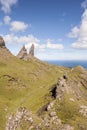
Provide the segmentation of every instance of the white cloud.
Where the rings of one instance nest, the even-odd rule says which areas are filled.
[[[56,49],[60,50],[64,48],[65,47],[61,44],[53,44],[51,40],[49,38],[47,41],[46,47],[50,49]]]
[[[76,25],[74,28],[73,27],[71,31],[68,35],[68,37],[71,38],[77,38],[79,34],[79,29]]]
[[[28,50],[31,46],[33,43],[35,46],[35,48],[39,48],[38,47],[40,43],[40,40],[35,37],[32,35],[27,35],[29,36],[24,38],[25,40],[26,38],[26,42],[27,41],[25,45]],[[20,39],[21,41],[22,39],[22,38]]]
[[[49,49],[60,50],[64,48],[65,47],[61,44],[56,44],[50,43],[53,41],[49,39],[48,38],[47,43],[43,44],[39,43],[42,42],[37,38],[32,35],[25,36],[21,36],[19,37],[13,34],[9,34],[4,36],[3,36],[5,40],[6,43],[9,44],[20,44],[25,45],[25,46],[28,50],[30,48],[32,44],[34,44],[36,49],[38,49],[38,50],[43,52],[44,51],[47,49]]]
[[[25,45],[25,46],[28,50],[30,48],[33,43],[35,47],[35,48],[39,50],[40,51],[45,51],[46,47],[46,45],[44,44],[40,44],[40,40],[33,36],[34,35],[29,35],[29,36],[25,38],[27,39],[26,42],[27,41]],[[25,41],[25,39],[23,40]],[[22,40],[22,39],[21,38],[21,40]]]
[[[19,39],[18,37],[13,34],[7,34],[9,35],[5,35],[3,36],[6,43],[9,44],[14,44],[18,43]]]
[[[28,25],[28,24],[25,23],[20,21],[13,21],[12,20],[11,25],[10,31],[16,32],[21,31],[25,31],[27,29]]]
[[[68,37],[73,38],[77,38],[77,39],[73,44],[72,42],[72,47],[78,49],[87,49],[87,10],[86,8],[83,14],[82,13],[81,23],[79,27],[75,26],[68,35]]]
[[[46,51],[46,45],[44,44],[40,44],[38,47],[39,51],[44,52]]]
[[[4,13],[8,13],[11,12],[11,7],[17,3],[19,1],[17,0],[0,0],[0,3],[2,7],[1,8],[3,12],[4,10]]]
[[[30,48],[32,44],[34,44],[36,48],[40,45],[39,44],[40,40],[36,38],[32,35],[25,36],[21,36],[19,37],[13,34],[7,34],[9,35],[5,35],[4,38],[6,43],[9,44],[24,44],[28,50]]]
[[[24,32],[27,28],[31,26],[31,24],[29,25],[24,22],[20,21],[11,21],[11,17],[9,16],[5,16],[3,20],[4,20],[4,24],[6,24],[10,26],[10,31],[13,32],[17,32],[21,31]]]
[[[5,16],[4,19],[4,23],[6,24],[10,24],[11,20],[10,16]]]
[[[81,3],[81,8],[82,6],[85,10],[87,7],[87,0],[85,0],[85,1]]]
[[[35,48],[36,48],[40,51],[45,51],[45,50],[46,45],[44,44],[40,44],[40,40],[33,36],[34,35],[23,36],[19,37],[14,35],[15,34],[7,34],[9,35],[5,35],[4,38],[6,43],[11,44],[24,44],[26,48],[26,49],[30,49],[31,45],[34,44]]]
[[[40,40],[36,38],[32,35],[29,35],[28,40],[28,44],[26,44],[26,48],[30,48],[33,43],[38,50],[39,48],[39,51],[45,51],[47,49],[59,49],[60,50],[64,48],[62,44],[56,44],[50,43],[53,41],[49,39],[48,38],[47,43],[43,44],[40,44]]]

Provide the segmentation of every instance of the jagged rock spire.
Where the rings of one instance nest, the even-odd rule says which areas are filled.
[[[30,49],[29,54],[30,57],[34,57],[34,45],[33,43]]]
[[[27,51],[24,45],[23,45],[22,49],[20,51],[17,56],[17,57],[21,59],[25,59],[27,55]]]
[[[0,47],[5,47],[5,44],[4,40],[2,36],[0,36]]]
[[[34,55],[34,45],[33,43],[30,49],[29,54],[27,54],[27,50],[26,49],[24,45],[18,54],[17,57],[20,59],[26,60],[27,61],[33,58],[35,58]]]

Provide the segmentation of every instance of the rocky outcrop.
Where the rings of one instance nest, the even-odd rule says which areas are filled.
[[[42,115],[40,115],[42,118],[42,122],[39,124],[38,124],[36,128],[39,128],[36,130],[74,130],[74,127],[69,125],[70,124],[63,124],[62,121],[58,116],[55,110],[54,105],[55,107],[55,101],[57,100],[53,100],[53,101],[48,104],[48,106],[46,103],[45,110],[45,115],[43,112]]]
[[[67,85],[66,81],[67,79],[63,77],[61,77],[58,81],[57,85],[56,86],[56,98],[61,99],[61,98],[63,94],[67,89]]]
[[[31,47],[28,55],[27,50],[25,47],[24,45],[18,54],[17,56],[20,60],[21,59],[28,61],[28,60],[36,58],[34,56],[34,45],[33,43]]]
[[[78,66],[78,67],[73,68],[73,70],[71,69],[73,71],[70,71],[66,74],[59,78],[58,77],[58,81],[56,85],[52,87],[54,88],[51,89],[52,97],[53,97],[60,100],[63,96],[65,94],[72,94],[78,99],[76,100],[80,100],[82,96],[83,97],[86,98],[87,96],[84,90],[85,89],[87,89],[87,71],[83,68]],[[81,87],[83,87],[83,91],[82,92]],[[72,96],[71,99],[69,100],[72,100]]]
[[[20,60],[21,59],[27,60],[27,51],[25,47],[24,45],[17,56]]]
[[[29,52],[29,57],[34,57],[34,44],[32,44],[32,45]]]
[[[5,47],[5,43],[3,38],[4,37],[0,36],[0,48]]]
[[[14,114],[9,116],[8,119],[8,121],[7,121],[5,130],[14,130],[21,129],[21,128],[24,124],[24,127],[27,121],[27,130],[33,130],[31,129],[38,130],[74,130],[74,127],[73,127],[68,124],[62,124],[61,120],[59,119],[56,113],[56,112],[51,110],[47,116],[47,114],[42,117],[43,118],[37,117],[36,118],[40,119],[39,120],[39,121],[40,122],[36,121],[35,116],[37,115],[33,115],[32,112],[28,111],[24,106],[23,108],[19,108],[16,113],[14,116]],[[54,104],[52,103],[53,104],[48,104],[50,105]],[[51,107],[52,109],[52,106]]]
[[[53,87],[51,91],[52,95],[52,97],[56,98],[60,100],[62,98],[63,94],[64,93],[70,91],[68,89],[68,85],[67,80],[68,82],[68,77],[65,75],[62,76],[64,77],[59,78],[57,84]]]
[[[8,120],[6,124],[6,129],[4,130],[15,130],[19,128],[20,128],[20,126],[22,122],[22,120],[27,121],[31,126],[33,122],[32,113],[25,108],[20,108],[20,110],[19,108],[14,116],[14,114],[9,116]]]
[[[7,60],[12,57],[12,54],[11,53],[7,48],[5,44],[5,42],[2,36],[0,36],[0,57],[3,61],[6,60]]]

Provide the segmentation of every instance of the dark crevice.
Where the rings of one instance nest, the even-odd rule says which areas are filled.
[[[51,91],[51,94],[53,98],[56,98],[56,90],[57,88],[55,84]]]

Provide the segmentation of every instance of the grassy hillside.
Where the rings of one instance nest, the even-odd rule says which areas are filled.
[[[56,130],[61,130],[65,129],[66,125],[61,125],[64,124],[69,124],[75,128],[74,130],[82,130],[87,130],[87,116],[85,117],[82,115],[86,109],[82,113],[78,113],[81,106],[87,106],[87,70],[86,70],[80,66],[73,68],[72,69],[58,66],[51,65],[47,63],[41,61],[35,58],[33,58],[28,61],[21,60],[16,57],[12,56],[7,50],[2,50],[0,53],[1,57],[0,58],[0,130],[5,130],[7,120],[8,120],[9,115],[11,115],[17,111],[20,107],[25,107],[33,112],[35,120],[35,124],[36,123],[40,120],[42,121],[42,119],[35,114],[42,109],[44,105],[48,104],[47,103],[55,101],[54,105],[52,109],[53,113],[55,111],[57,115],[58,119],[55,121],[59,121],[59,118],[62,122],[62,123],[58,129],[58,125],[52,124],[51,119],[51,117],[49,121],[49,117],[50,113],[49,111],[44,111],[41,116],[43,118],[47,118],[43,121],[48,120],[49,123],[50,121],[50,127],[46,128],[42,122],[42,125],[43,129],[41,130],[48,130],[46,129],[53,130],[54,127],[55,129]],[[60,82],[60,85],[57,87],[58,91],[62,92],[62,95],[61,100],[54,97],[55,91],[51,91],[55,87],[55,83],[57,86]],[[24,119],[22,122],[22,127],[17,129],[18,130],[28,130],[29,126],[29,122],[28,124]],[[67,126],[69,130],[73,130],[70,126]],[[66,77],[62,76],[66,75]]]
[[[35,113],[45,104],[50,100],[52,99],[47,97],[48,93],[49,95],[49,90],[57,81],[58,77],[61,77],[68,69],[62,67],[58,67],[42,62],[38,60],[34,60],[26,61],[20,60],[13,56],[5,60],[5,57],[1,58],[0,61],[0,125],[0,130],[4,130],[5,128],[6,121],[6,117],[11,113],[17,110],[20,106],[24,106],[31,110]]]

